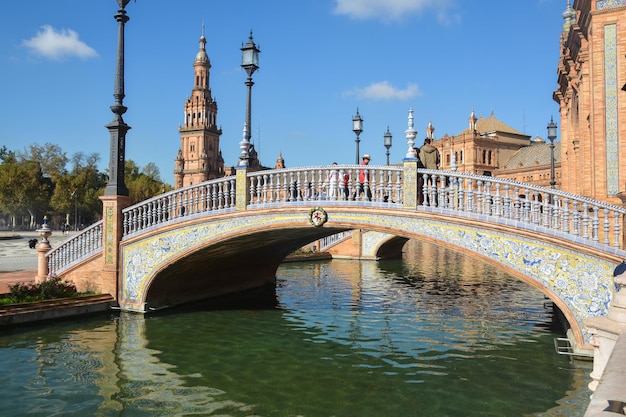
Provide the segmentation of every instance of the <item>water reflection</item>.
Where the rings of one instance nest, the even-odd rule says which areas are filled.
[[[551,312],[545,309],[543,294],[487,265],[469,262],[451,251],[420,245],[412,250],[413,260],[378,262],[339,261],[285,264],[279,269],[277,287],[148,316],[128,314],[7,331],[0,336],[0,365],[5,372],[0,397],[0,416],[253,416],[382,416],[523,416],[581,416],[586,405],[588,370],[575,367],[552,350]]]

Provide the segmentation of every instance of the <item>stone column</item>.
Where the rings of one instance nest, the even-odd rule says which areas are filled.
[[[403,208],[414,209],[418,207],[418,192],[422,192],[422,190],[418,190],[418,175],[417,158],[405,158],[404,161],[403,184]]]
[[[243,165],[236,166],[236,211],[245,211],[249,200],[249,184],[247,176],[247,166]]]
[[[122,210],[130,205],[131,198],[127,196],[116,195],[110,196],[105,195],[100,197],[103,204],[103,264],[100,287],[102,293],[110,293],[118,302],[120,298],[120,280],[124,278],[119,276],[121,264],[120,242],[123,235],[123,219]]]
[[[52,233],[50,229],[47,224],[47,216],[44,216],[42,228],[38,229],[37,231],[41,237],[41,241],[37,244],[36,249],[38,253],[38,270],[37,275],[35,278],[35,283],[40,283],[45,282],[48,276],[49,272],[48,260],[46,254],[51,248],[48,238]]]
[[[37,244],[36,249],[38,253],[38,267],[37,274],[35,278],[35,283],[40,283],[45,282],[49,274],[49,270],[48,261],[46,254],[51,248],[51,246],[47,240],[45,242],[43,241]]]

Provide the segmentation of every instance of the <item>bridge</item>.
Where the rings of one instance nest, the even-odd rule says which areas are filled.
[[[406,159],[403,166],[323,166],[249,172],[243,167],[233,176],[208,181],[165,193],[129,207],[125,197],[103,198],[103,219],[47,253],[49,271],[75,282],[80,289],[112,293],[123,310],[144,312],[195,300],[274,283],[276,270],[287,255],[311,242],[348,231],[356,231],[350,238],[353,258],[374,259],[400,251],[403,243],[409,239],[428,240],[480,258],[503,269],[541,291],[557,305],[569,323],[576,345],[592,348],[591,335],[585,330],[584,321],[591,317],[606,316],[613,293],[613,270],[626,256],[624,248],[624,208],[547,188],[501,179],[451,171],[417,169],[416,160]],[[362,188],[358,178],[363,168],[366,180]]]

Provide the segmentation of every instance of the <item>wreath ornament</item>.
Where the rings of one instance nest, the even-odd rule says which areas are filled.
[[[309,212],[309,220],[312,225],[316,227],[319,227],[326,223],[328,219],[328,216],[326,212],[323,208],[319,207],[313,207]]]

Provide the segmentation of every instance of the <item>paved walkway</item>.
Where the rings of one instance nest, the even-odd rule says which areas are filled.
[[[8,292],[8,287],[19,282],[34,282],[37,272],[37,253],[35,249],[29,249],[29,239],[41,239],[38,232],[27,232],[0,232],[0,294]],[[65,235],[60,231],[53,231],[53,235],[49,239],[51,246],[54,247],[69,238],[71,236]]]

